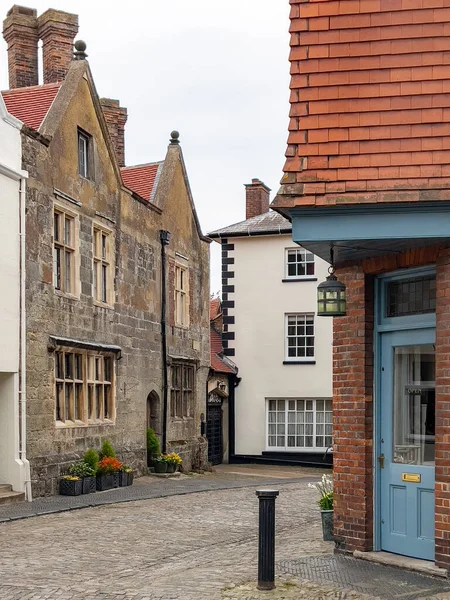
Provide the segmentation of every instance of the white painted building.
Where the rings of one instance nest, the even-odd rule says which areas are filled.
[[[26,425],[25,378],[21,378],[20,373],[25,371],[25,358],[21,351],[25,346],[24,273],[23,252],[25,240],[24,235],[26,172],[22,171],[21,138],[20,129],[23,124],[7,112],[0,93],[0,279],[2,283],[2,291],[0,297],[0,484],[10,485],[14,491],[23,493],[29,490],[29,466],[26,457]],[[9,494],[7,488],[0,489],[0,500]]]
[[[246,188],[247,220],[208,234],[222,244],[222,301],[224,328],[224,353],[232,358],[239,369],[240,382],[235,391],[235,416],[234,441],[230,438],[230,453],[236,460],[263,457],[268,460],[287,460],[303,463],[331,461],[331,454],[324,455],[332,444],[332,319],[316,317],[318,284],[326,279],[329,265],[292,242],[291,223],[276,212],[269,211],[269,189],[256,178]]]

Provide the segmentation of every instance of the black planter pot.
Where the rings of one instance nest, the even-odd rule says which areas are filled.
[[[166,473],[167,471],[168,464],[165,462],[155,462],[154,466],[155,470],[155,473]]]
[[[120,472],[119,473],[119,485],[120,487],[124,487],[129,485],[128,480],[128,473],[123,471],[122,471]]]
[[[134,478],[134,474],[133,472],[129,472],[128,475],[128,484],[129,486],[133,485]]]
[[[168,463],[167,466],[167,473],[174,473],[176,468],[176,465],[173,463]]]
[[[114,487],[114,474],[112,473],[106,473],[108,474],[97,475],[96,480],[96,489],[99,491],[103,491],[111,489]]]
[[[95,475],[90,477],[84,477],[82,480],[82,494],[96,493],[96,479]]]
[[[61,495],[76,496],[81,495],[82,491],[82,480],[80,479],[73,481],[74,480],[60,479],[60,486],[59,490]]]
[[[120,476],[121,472],[114,472],[113,474],[112,472],[113,480],[113,487],[115,488],[119,487],[120,483]]]

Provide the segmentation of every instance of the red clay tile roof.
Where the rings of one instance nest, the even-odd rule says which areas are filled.
[[[8,112],[20,120],[29,127],[37,131],[44,120],[62,84],[61,82],[12,89],[1,92]]]
[[[210,321],[214,319],[218,316],[218,312],[220,307],[220,299],[218,296],[217,298],[213,298],[210,302]]]
[[[161,160],[160,162],[146,164],[121,168],[122,179],[125,186],[146,200],[150,201],[153,189],[157,182],[158,168],[163,164]]]
[[[219,373],[237,373],[237,369],[232,367],[233,363],[226,358],[220,356],[223,351],[222,344],[222,340],[220,335],[212,326],[210,329],[210,352],[211,350],[210,363],[211,369]]]

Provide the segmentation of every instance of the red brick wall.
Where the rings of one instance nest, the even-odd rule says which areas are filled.
[[[8,45],[8,57],[9,85],[10,89],[38,85],[38,39],[37,14],[36,10],[14,5],[10,10],[3,24],[3,35]]]
[[[287,156],[282,183],[293,204],[329,204],[355,202],[450,200],[450,5],[440,0],[291,0],[291,105]]]
[[[125,164],[125,126],[127,119],[127,109],[123,107],[120,107],[120,102],[117,100],[106,98],[101,98],[100,101],[105,119],[107,124],[110,137],[114,147],[119,166],[124,168]]]
[[[347,285],[348,307],[346,316],[334,320],[333,370],[333,464],[335,503],[335,534],[338,547],[345,551],[360,550],[371,550],[373,543],[373,495],[372,476],[373,404],[372,400],[373,372],[373,285],[371,276],[366,277],[360,265],[340,269],[337,277]]]
[[[442,251],[437,262],[437,307],[436,316],[437,320],[436,339],[436,461],[435,474],[436,478],[435,491],[436,520],[435,525],[435,560],[437,565],[449,569],[450,565],[450,410],[450,249]]]
[[[74,39],[78,31],[78,15],[52,9],[49,9],[38,18],[39,36],[43,43],[43,79],[44,83],[50,83],[64,80],[73,57],[73,47]]]
[[[258,179],[252,179],[252,184],[245,184],[246,192],[246,219],[254,217],[269,211],[269,205],[270,189],[262,182]]]

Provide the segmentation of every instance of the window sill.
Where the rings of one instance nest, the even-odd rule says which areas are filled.
[[[282,279],[282,282],[304,282],[306,281],[315,282],[319,281],[317,277],[295,277],[297,278],[291,277],[293,278],[286,278]]]
[[[172,421],[180,422],[187,421],[193,421],[194,417],[190,416],[173,416],[171,417]]]
[[[93,301],[93,305],[99,308],[103,308],[109,310],[114,310],[114,305],[108,303],[104,303],[100,301],[94,299]]]
[[[98,426],[102,426],[115,425],[114,421],[110,420],[105,420],[103,421],[91,421],[87,422],[79,421],[68,421],[64,422],[60,421],[55,421],[55,427],[58,429],[63,429],[84,428]]]
[[[321,453],[325,453],[327,449],[320,447],[291,447],[287,448],[283,447],[267,447],[263,452],[272,453],[309,453],[314,452]],[[330,450],[328,450],[327,455],[331,455],[334,453]]]
[[[79,300],[80,298],[80,296],[75,295],[71,293],[68,293],[58,289],[54,288],[54,291],[57,296],[68,299],[73,300]]]
[[[283,361],[283,365],[314,365],[316,364],[316,360],[312,359],[313,360],[287,360]]]

